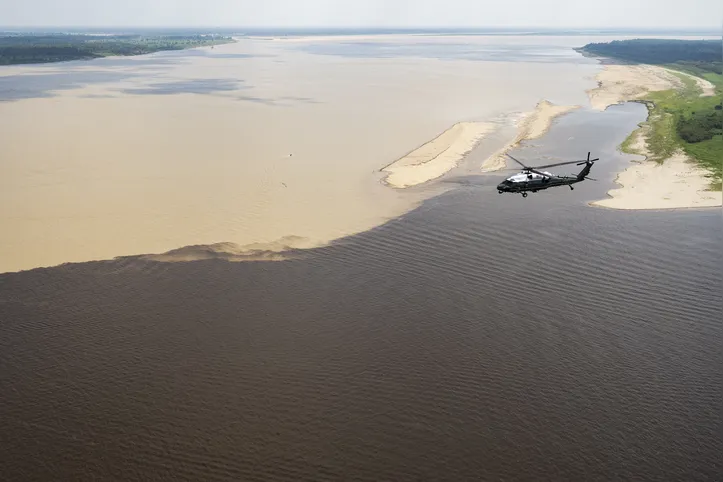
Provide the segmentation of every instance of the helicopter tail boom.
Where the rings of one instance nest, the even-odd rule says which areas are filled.
[[[599,160],[598,158],[594,159],[590,159],[590,152],[588,152],[587,159],[582,161],[577,164],[580,165],[584,164],[585,166],[580,172],[577,176],[577,181],[581,181],[585,180],[591,169],[591,168],[595,161]]]
[[[578,173],[577,178],[578,181],[583,181],[589,173],[591,169],[592,165],[592,163],[588,164],[586,164],[584,168]]]

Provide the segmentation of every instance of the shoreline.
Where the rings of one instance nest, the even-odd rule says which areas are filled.
[[[49,270],[64,266],[121,261],[138,261],[162,263],[178,263],[213,260],[223,260],[229,262],[274,262],[301,259],[301,252],[326,247],[335,240],[322,242],[318,242],[299,236],[289,235],[270,242],[258,242],[241,245],[237,243],[228,241],[204,244],[196,244],[183,246],[159,253],[147,253],[127,254],[87,260],[67,261],[55,264],[43,265],[7,271],[0,271],[0,275],[23,273],[40,270]]]
[[[193,245],[177,248],[163,253],[122,256],[117,258],[162,262],[170,263],[207,260],[212,259],[221,259],[231,262],[254,261],[282,261],[294,258],[291,253],[301,250],[323,247],[327,243],[317,243],[303,237],[290,235],[268,243],[251,243],[243,246],[232,242],[220,242],[211,244]]]
[[[0,63],[0,67],[8,67],[41,66],[51,64],[58,64],[70,62],[86,62],[109,58],[131,58],[154,54],[161,52],[174,52],[197,49],[210,48],[217,46],[233,44],[239,41],[237,37],[233,37],[220,41],[215,41],[203,43],[199,43],[198,45],[184,46],[172,49],[167,48],[153,49],[147,52],[135,53],[128,54],[116,53],[92,55],[80,56],[73,58],[54,59],[42,61],[5,63]]]
[[[625,156],[640,155],[646,159],[639,161],[630,161],[628,166],[618,173],[614,181],[619,187],[608,190],[607,198],[590,202],[590,206],[627,210],[650,210],[716,207],[723,205],[723,196],[721,192],[708,189],[710,182],[707,176],[709,172],[680,150],[659,163],[651,160],[645,136],[650,126],[642,124],[632,132],[632,141]],[[697,85],[701,90],[700,96],[714,95],[714,85],[704,79],[662,67],[650,65],[604,65],[596,77],[599,86],[587,91],[593,109],[601,111],[612,105],[627,102],[652,102],[642,98],[651,92],[678,89],[683,86],[676,74],[683,74],[695,79]],[[651,118],[649,109],[644,123]]]

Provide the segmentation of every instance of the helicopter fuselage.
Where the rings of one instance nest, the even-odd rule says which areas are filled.
[[[581,181],[577,177],[557,176],[551,175],[547,176],[543,176],[533,173],[520,173],[508,178],[497,186],[498,193],[510,192],[513,193],[520,193],[535,192],[553,187],[567,185],[571,185]]]
[[[582,162],[586,164],[582,171],[576,176],[557,176],[545,171],[538,171],[534,172],[525,170],[508,178],[504,181],[497,185],[498,193],[520,193],[523,197],[527,197],[528,193],[566,185],[572,190],[575,183],[582,182],[590,171],[593,162]]]

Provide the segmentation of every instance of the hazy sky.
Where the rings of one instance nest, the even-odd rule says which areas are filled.
[[[0,25],[5,26],[382,26],[481,26],[618,27],[711,27],[720,29],[723,21],[723,0],[353,0],[0,0]]]

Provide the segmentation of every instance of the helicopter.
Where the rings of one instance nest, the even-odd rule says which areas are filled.
[[[515,193],[520,193],[523,198],[527,198],[528,192],[535,192],[549,188],[567,185],[572,190],[574,189],[572,185],[587,179],[596,180],[588,177],[587,177],[594,162],[600,158],[590,159],[590,152],[588,152],[587,159],[580,161],[572,161],[533,167],[527,166],[509,154],[506,155],[523,167],[522,171],[508,178],[497,186],[498,193],[501,194],[506,192]],[[545,171],[539,171],[542,169],[571,164],[586,165],[576,176],[557,176]]]

